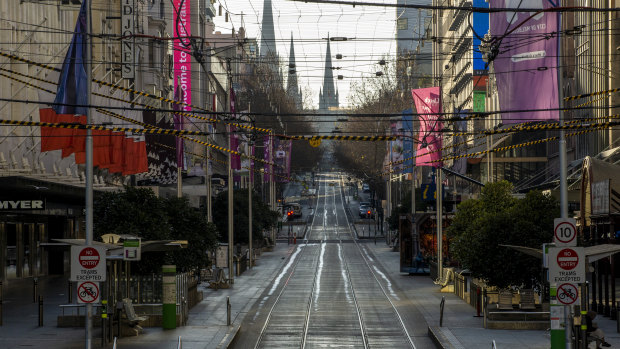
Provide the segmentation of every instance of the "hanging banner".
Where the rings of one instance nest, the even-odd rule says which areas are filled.
[[[183,92],[179,100],[187,104],[192,104],[191,67],[191,45],[189,39],[191,35],[191,21],[190,0],[173,0],[174,10],[173,11],[174,34],[173,47],[174,86],[181,89]],[[182,111],[191,111],[191,108],[183,106]]]
[[[288,182],[288,177],[290,177],[291,149],[292,151],[292,140],[281,139],[271,136],[265,136],[264,142],[265,147],[264,156],[265,161],[270,161],[270,149],[273,149],[272,159],[274,163],[273,170],[275,182]],[[264,181],[269,181],[269,166],[266,165]]]
[[[394,172],[399,172],[404,165],[402,162],[404,158],[404,146],[402,138],[403,132],[403,122],[401,121],[391,123],[391,134],[399,138],[390,142],[390,162],[399,162],[399,164],[391,166]]]
[[[403,129],[403,155],[405,159],[409,159],[404,162],[402,166],[404,167],[403,173],[412,173],[413,169],[413,156],[415,156],[415,149],[413,139],[414,139],[413,122],[413,109],[408,109],[403,111],[403,117],[402,121]]]
[[[466,138],[463,133],[467,131],[467,121],[464,120],[468,115],[469,110],[468,109],[462,110],[457,114],[463,121],[456,121],[454,124],[454,129],[458,136],[453,137],[453,154],[458,155],[462,155],[467,154],[467,150],[468,148],[465,142]],[[452,166],[452,170],[460,174],[465,174],[467,167],[467,158],[465,157],[454,160]]]
[[[502,123],[507,124],[521,123],[536,120],[557,120],[559,116],[558,108],[557,75],[558,56],[557,51],[557,13],[547,12],[495,12],[490,14],[490,33],[493,38],[501,38],[498,56],[493,60],[493,64],[501,111],[522,110],[542,110],[506,113],[502,113]],[[546,9],[552,7],[551,1],[535,0],[522,1],[518,0],[490,0],[490,8],[516,8],[521,7]]]
[[[431,88],[412,89],[412,94],[417,111],[419,114],[419,121],[420,125],[418,137],[416,139],[416,166],[425,166],[442,167],[442,162],[438,161],[441,157],[442,138],[441,132],[443,125],[439,114],[442,113],[440,87],[429,87]]]

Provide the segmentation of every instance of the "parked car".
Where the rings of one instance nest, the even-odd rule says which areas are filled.
[[[360,218],[372,218],[374,217],[373,210],[369,202],[360,202],[359,209],[359,214]]]
[[[367,183],[363,183],[362,187],[362,191],[365,192],[370,192],[370,188],[368,184]]]

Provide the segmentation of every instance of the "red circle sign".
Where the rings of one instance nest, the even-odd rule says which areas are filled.
[[[568,222],[562,222],[556,226],[554,230],[554,235],[556,240],[561,243],[567,244],[575,240],[576,236],[576,228],[572,223]]]
[[[96,249],[91,247],[88,247],[81,250],[79,254],[79,262],[82,267],[86,269],[91,269],[96,268],[100,261],[100,257],[99,253]]]
[[[569,271],[573,269],[577,266],[579,262],[579,258],[577,253],[574,249],[566,248],[558,252],[556,260],[559,267],[565,270]]]
[[[576,286],[572,284],[566,283],[559,286],[557,290],[557,295],[556,297],[559,302],[565,305],[569,305],[573,304],[577,301],[578,297],[578,290]]]
[[[77,295],[80,301],[84,303],[92,303],[96,301],[99,297],[99,289],[96,283],[90,282],[79,283]]]

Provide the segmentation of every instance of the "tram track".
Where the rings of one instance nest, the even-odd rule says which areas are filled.
[[[312,224],[301,245],[297,247],[300,251],[286,279],[268,312],[265,322],[260,332],[255,348],[309,348],[331,346],[363,348],[416,348],[395,305],[368,261],[364,251],[352,234],[352,226],[345,211],[341,187],[325,185],[327,178],[320,180],[319,195],[323,197],[322,222],[316,222],[318,215],[313,216]],[[335,221],[328,224],[328,212]],[[342,217],[340,213],[344,214],[345,223],[341,225]],[[340,264],[339,269],[334,268],[336,262]],[[392,326],[395,319],[399,326]],[[332,198],[332,202],[328,204],[328,197]],[[326,262],[330,262],[329,267],[325,267]],[[312,283],[309,277],[312,270]]]

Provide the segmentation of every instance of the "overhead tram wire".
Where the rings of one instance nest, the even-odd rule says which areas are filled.
[[[204,113],[208,115],[227,114],[225,113],[213,112],[193,105],[150,94],[151,93],[139,91],[92,78],[92,81],[98,84],[121,90],[164,102],[191,107],[201,110]],[[266,133],[271,131],[267,129],[229,122],[230,121],[203,117],[185,112],[181,111],[159,109],[146,105],[142,105],[143,107],[158,111],[167,111],[181,114],[185,116],[201,119],[210,122],[218,122],[229,123],[234,126],[242,128],[255,130]],[[5,53],[0,50],[0,55],[8,58],[17,60],[46,69],[56,71],[60,71],[59,69],[47,65],[22,58],[21,57]],[[140,103],[129,101],[123,101],[130,104],[136,104],[141,105]]]
[[[95,110],[103,114],[147,128],[148,128],[148,131],[141,132],[135,131],[137,129],[129,129],[112,126],[112,129],[107,128],[108,125],[87,125],[86,129],[101,130],[126,131],[149,134],[172,134],[166,129],[162,129],[152,125],[128,118],[101,108],[95,108]],[[207,135],[211,133],[205,133],[203,134],[196,133],[178,134],[173,134],[186,140],[226,152],[228,152],[260,162],[270,164],[269,162],[258,158],[221,147],[193,138],[187,137],[187,135]],[[45,125],[40,125],[38,126],[63,128],[74,128],[81,129],[80,124],[64,124],[45,123]],[[2,76],[25,84],[28,86],[39,89],[51,94],[55,94],[55,92],[43,88],[6,75],[0,72],[0,76]],[[20,123],[11,123],[15,120],[0,120],[0,123],[11,125],[24,126]],[[45,82],[53,84],[54,83],[43,79],[33,78]],[[96,93],[94,94],[103,97],[109,97],[101,94]],[[124,102],[131,103],[117,98],[111,98]],[[54,125],[68,125],[71,127],[56,126]],[[282,167],[280,165],[274,164],[274,166]],[[188,131],[191,132],[203,132],[201,131]],[[27,126],[36,126],[38,125],[24,125]],[[40,102],[44,104],[48,104],[50,103]]]

